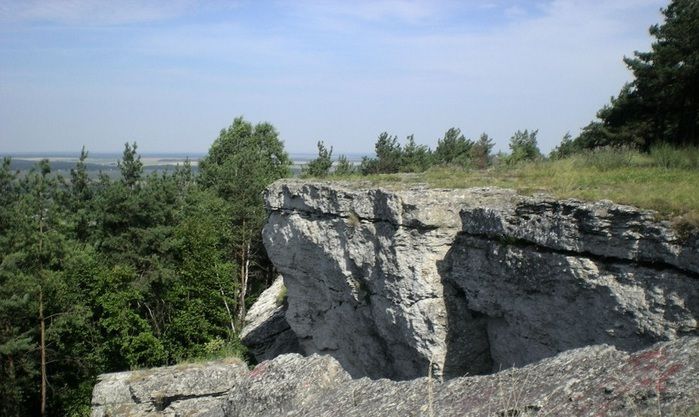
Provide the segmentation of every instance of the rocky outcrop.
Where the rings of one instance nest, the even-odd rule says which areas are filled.
[[[300,350],[305,354],[324,353],[331,355],[354,377],[408,379],[426,375],[430,370],[437,376],[452,377],[467,374],[482,374],[514,365],[524,365],[574,348],[605,343],[627,351],[636,351],[656,342],[698,333],[699,301],[699,241],[697,236],[679,236],[667,222],[656,221],[654,213],[608,202],[588,203],[575,200],[558,201],[544,196],[526,197],[507,190],[486,188],[462,190],[413,189],[394,191],[341,183],[311,183],[287,180],[269,186],[265,198],[270,217],[262,234],[269,256],[284,278],[288,293],[286,320],[299,339]]]
[[[406,381],[352,379],[332,357],[313,355],[305,358],[295,354],[283,355],[262,363],[250,371],[242,364],[209,363],[182,368],[174,367],[135,372],[103,375],[93,393],[93,417],[114,416],[188,416],[231,417],[302,416],[319,417],[354,416],[370,417],[447,416],[491,417],[496,416],[693,416],[699,411],[699,338],[686,337],[670,342],[660,343],[631,355],[609,346],[592,346],[569,351],[522,368],[514,368],[492,375],[454,378],[446,382],[427,377]]]
[[[273,358],[281,354],[299,352],[298,339],[285,319],[287,308],[286,288],[281,275],[258,298],[246,315],[243,328],[240,334],[241,341],[258,362]]]
[[[249,375],[246,365],[239,360],[230,360],[217,362],[185,364],[169,367],[129,372],[124,372],[101,375],[93,391],[91,417],[148,416],[224,417],[223,405],[225,396],[235,387],[241,385],[241,380]]]

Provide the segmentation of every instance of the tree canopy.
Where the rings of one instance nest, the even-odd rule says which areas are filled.
[[[699,145],[699,3],[695,0],[673,0],[663,11],[664,23],[651,26],[649,32],[654,39],[650,52],[634,52],[633,57],[623,58],[635,79],[624,86],[615,98],[597,113],[598,120],[590,123],[575,141],[577,148],[591,148],[611,145],[616,146],[627,145],[648,149],[659,142],[677,145]]]
[[[290,161],[274,127],[266,123],[254,126],[238,117],[230,127],[223,130],[203,162],[201,175],[194,174],[188,161],[173,172],[145,175],[136,144],[125,144],[116,179],[106,175],[91,177],[86,169],[87,151],[83,148],[68,180],[53,172],[48,161],[40,161],[31,172],[18,175],[11,170],[9,157],[0,163],[0,398],[0,415],[11,417],[38,416],[88,416],[92,388],[98,374],[142,367],[160,366],[222,350],[243,354],[237,335],[247,304],[258,288],[248,278],[265,277],[269,272],[259,240],[264,213],[261,191],[272,181],[287,174]]]

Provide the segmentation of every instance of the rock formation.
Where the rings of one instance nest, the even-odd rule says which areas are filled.
[[[122,416],[260,417],[277,415],[294,416],[616,416],[699,415],[699,236],[677,233],[668,222],[658,221],[652,212],[606,202],[588,203],[540,196],[528,197],[501,189],[435,190],[419,188],[392,191],[349,183],[312,183],[284,179],[267,188],[265,199],[270,216],[262,234],[270,258],[282,275],[249,311],[241,338],[260,362],[252,371],[240,362],[217,362],[102,375],[93,393],[93,417]]]
[[[609,346],[593,346],[568,351],[522,368],[514,368],[491,375],[455,378],[445,382],[426,377],[408,381],[352,379],[332,357],[315,355],[305,358],[295,354],[284,355],[262,363],[250,371],[242,364],[212,363],[103,375],[94,391],[92,417],[120,416],[149,417],[167,416],[210,417],[265,417],[269,416],[314,417],[358,416],[365,417],[453,416],[464,417],[519,416],[695,416],[699,410],[699,338],[684,337],[674,341],[660,343],[631,355]]]
[[[246,315],[244,326],[240,334],[241,341],[248,347],[249,351],[258,362],[273,358],[281,354],[299,352],[298,339],[286,321],[287,301],[285,293],[286,289],[283,282],[282,277],[278,277],[269,288],[264,291],[258,298]]]
[[[496,189],[440,190],[416,189],[392,191],[353,184],[317,183],[285,180],[269,186],[265,197],[270,216],[262,235],[271,260],[283,276],[288,293],[287,322],[298,338],[302,353],[330,353],[353,377],[408,379],[426,375],[431,363],[435,375],[451,377],[467,374],[482,374],[514,365],[524,365],[569,349],[605,343],[632,352],[656,342],[698,333],[699,301],[699,242],[696,236],[679,236],[668,222],[657,221],[652,212],[606,202],[588,203],[575,200],[558,201],[546,196],[525,197],[512,191]]]

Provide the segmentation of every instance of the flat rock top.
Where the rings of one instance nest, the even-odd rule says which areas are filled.
[[[674,230],[670,222],[658,220],[655,212],[608,201],[586,202],[573,199],[558,200],[546,195],[522,196],[511,190],[493,187],[460,189],[432,189],[418,186],[406,189],[378,188],[369,183],[361,182],[306,181],[298,179],[282,179],[270,185],[265,192],[265,202],[269,211],[306,213],[315,216],[354,217],[369,222],[385,222],[404,227],[427,228],[454,228],[473,235],[526,242],[545,248],[654,264],[659,268],[670,267],[699,277],[699,234],[684,236]]]

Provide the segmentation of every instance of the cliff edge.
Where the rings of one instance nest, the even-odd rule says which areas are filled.
[[[353,377],[408,379],[426,375],[431,365],[434,375],[448,377],[489,373],[502,368],[525,365],[567,350],[590,345],[606,344],[631,352],[661,341],[698,333],[699,301],[699,238],[677,234],[668,222],[658,221],[652,212],[604,201],[595,203],[518,195],[514,191],[491,188],[448,190],[418,188],[395,191],[347,183],[282,180],[267,188],[265,199],[270,216],[262,234],[268,254],[282,276],[288,292],[286,319],[304,354],[320,353],[334,356]]]

